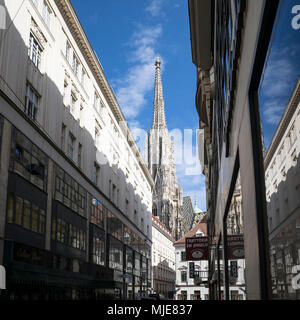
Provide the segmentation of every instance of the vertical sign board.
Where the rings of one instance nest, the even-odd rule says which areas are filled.
[[[5,269],[4,267],[0,265],[0,290],[2,289],[6,289],[6,274]]]
[[[195,237],[191,238],[186,238],[186,259],[187,261],[191,261],[208,260],[209,254],[209,249],[208,251],[209,245],[209,241],[208,237]]]
[[[228,260],[243,259],[244,259],[244,242],[243,235],[229,235],[231,236],[227,236],[227,240]]]
[[[195,269],[195,265],[194,262],[189,262],[189,277],[191,278],[195,278],[195,272],[194,274]]]
[[[237,261],[230,261],[230,276],[233,278],[238,278],[238,268]]]

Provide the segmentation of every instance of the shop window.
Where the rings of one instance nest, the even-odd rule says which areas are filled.
[[[52,240],[57,241],[64,244],[82,251],[86,251],[86,232],[80,228],[70,223],[69,223],[62,219],[53,217],[52,220]]]
[[[41,234],[45,234],[45,211],[37,206],[37,205],[29,201],[18,196],[14,196],[11,192],[8,196],[7,219],[7,223],[10,223],[18,225],[28,230]],[[14,199],[16,203],[14,212],[14,205],[13,207]]]
[[[109,237],[109,266],[110,268],[120,270],[120,271],[123,270],[123,246],[121,242],[111,237]]]
[[[103,236],[101,238],[97,236],[93,236],[93,263],[100,265],[105,265],[105,250],[104,233]]]

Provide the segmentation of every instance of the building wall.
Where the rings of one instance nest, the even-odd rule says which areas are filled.
[[[86,251],[80,258],[88,262],[90,258],[88,240],[92,233],[89,233],[92,212],[91,205],[100,204],[104,207],[106,236],[109,236],[108,223],[108,212],[112,212],[123,232],[119,239],[123,245],[127,244],[146,257],[150,268],[150,250],[152,234],[152,194],[153,182],[141,157],[112,91],[103,73],[102,67],[85,36],[75,12],[68,0],[46,1],[50,14],[50,22],[48,26],[43,13],[43,1],[4,1],[7,11],[7,30],[1,30],[0,69],[1,114],[3,123],[3,131],[1,147],[1,222],[7,221],[7,190],[16,194],[20,181],[31,190],[40,190],[44,200],[41,204],[46,213],[44,234],[40,235],[45,241],[40,242],[42,249],[53,249],[51,234],[53,227],[53,213],[59,203],[63,203],[63,210],[67,212],[66,206],[70,208],[69,217],[70,221],[79,214],[82,227],[86,232]],[[20,134],[32,150],[36,150],[46,158],[44,188],[38,187],[26,168],[21,172],[17,170],[14,158],[17,143],[13,134]],[[60,168],[76,188],[80,185],[85,195],[85,206],[81,212],[73,208],[74,201],[68,204],[57,196],[57,173]],[[38,98],[36,115],[30,114],[28,101],[25,97],[27,85]],[[1,224],[0,235],[6,236],[9,229],[11,239],[17,234],[12,223]],[[30,50],[30,34],[34,38],[35,48],[39,47],[41,51],[40,62]],[[115,280],[123,283],[122,272],[115,271]],[[73,52],[78,62],[78,73],[74,69]],[[0,263],[3,257],[3,241],[1,241]],[[67,41],[70,46],[68,59],[66,55]],[[122,239],[129,232],[131,241]],[[35,237],[27,233],[29,243]],[[95,92],[99,99],[95,104]],[[82,70],[86,71],[82,81]],[[108,253],[108,240],[105,245]],[[72,95],[75,101],[72,105]],[[11,25],[12,16],[14,20]]]
[[[171,233],[160,221],[157,217],[153,217],[152,220],[152,287],[156,293],[159,293],[163,295],[167,298],[172,298],[173,292],[175,288],[175,250],[173,245],[174,239]]]
[[[288,122],[288,124],[285,129],[275,147],[269,149],[268,156],[268,163],[265,168],[266,176],[266,194],[268,214],[269,232],[271,233],[292,213],[300,209],[298,189],[299,185],[299,165],[297,165],[300,151],[300,133],[299,129],[300,125],[300,105],[299,102]],[[298,81],[297,91],[299,92],[299,83]]]
[[[185,259],[185,245],[175,245],[176,273],[176,300],[181,300],[183,299],[182,295],[186,292],[187,296],[187,300],[193,300],[197,299],[194,297],[195,291],[200,291],[200,296],[201,300],[208,300],[209,298],[208,285],[201,284],[199,285],[197,284],[197,280],[189,277],[189,263],[192,261],[186,261]],[[201,275],[204,281],[207,281],[208,275],[208,261],[194,261],[195,265],[195,271],[201,271]],[[182,281],[182,272],[186,272],[186,281]],[[183,254],[184,258],[182,259]]]

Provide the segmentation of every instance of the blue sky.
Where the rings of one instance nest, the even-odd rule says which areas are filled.
[[[279,12],[279,17],[278,24],[274,30],[274,39],[270,46],[270,54],[267,62],[259,96],[261,111],[261,117],[265,143],[267,149],[271,142],[281,118],[288,103],[297,81],[300,75],[300,30],[296,30],[292,28],[292,19],[296,16],[292,14],[292,8],[298,3],[293,0],[285,0]]]
[[[166,118],[168,129],[193,130],[193,143],[186,150],[190,154],[183,163],[177,165],[177,174],[179,182],[183,189],[183,195],[191,195],[193,203],[197,199],[197,206],[204,211],[206,210],[205,189],[205,181],[199,169],[190,172],[185,169],[193,167],[192,162],[196,163],[196,129],[200,126],[195,106],[196,80],[196,67],[192,64],[188,12],[187,0],[115,0],[108,1],[90,0],[71,0],[84,29],[90,41],[100,60],[107,78],[115,92],[123,112],[132,129],[137,128],[149,131],[152,124],[155,67],[154,63],[157,55],[162,59],[162,76]],[[139,147],[143,150],[143,142]]]

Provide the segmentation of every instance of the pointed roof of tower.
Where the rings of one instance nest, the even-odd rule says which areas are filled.
[[[161,74],[161,62],[158,56],[156,59],[155,65],[156,69],[155,80],[155,88],[154,101],[153,120],[152,127],[153,129],[162,128],[166,128],[166,126],[164,104]]]

